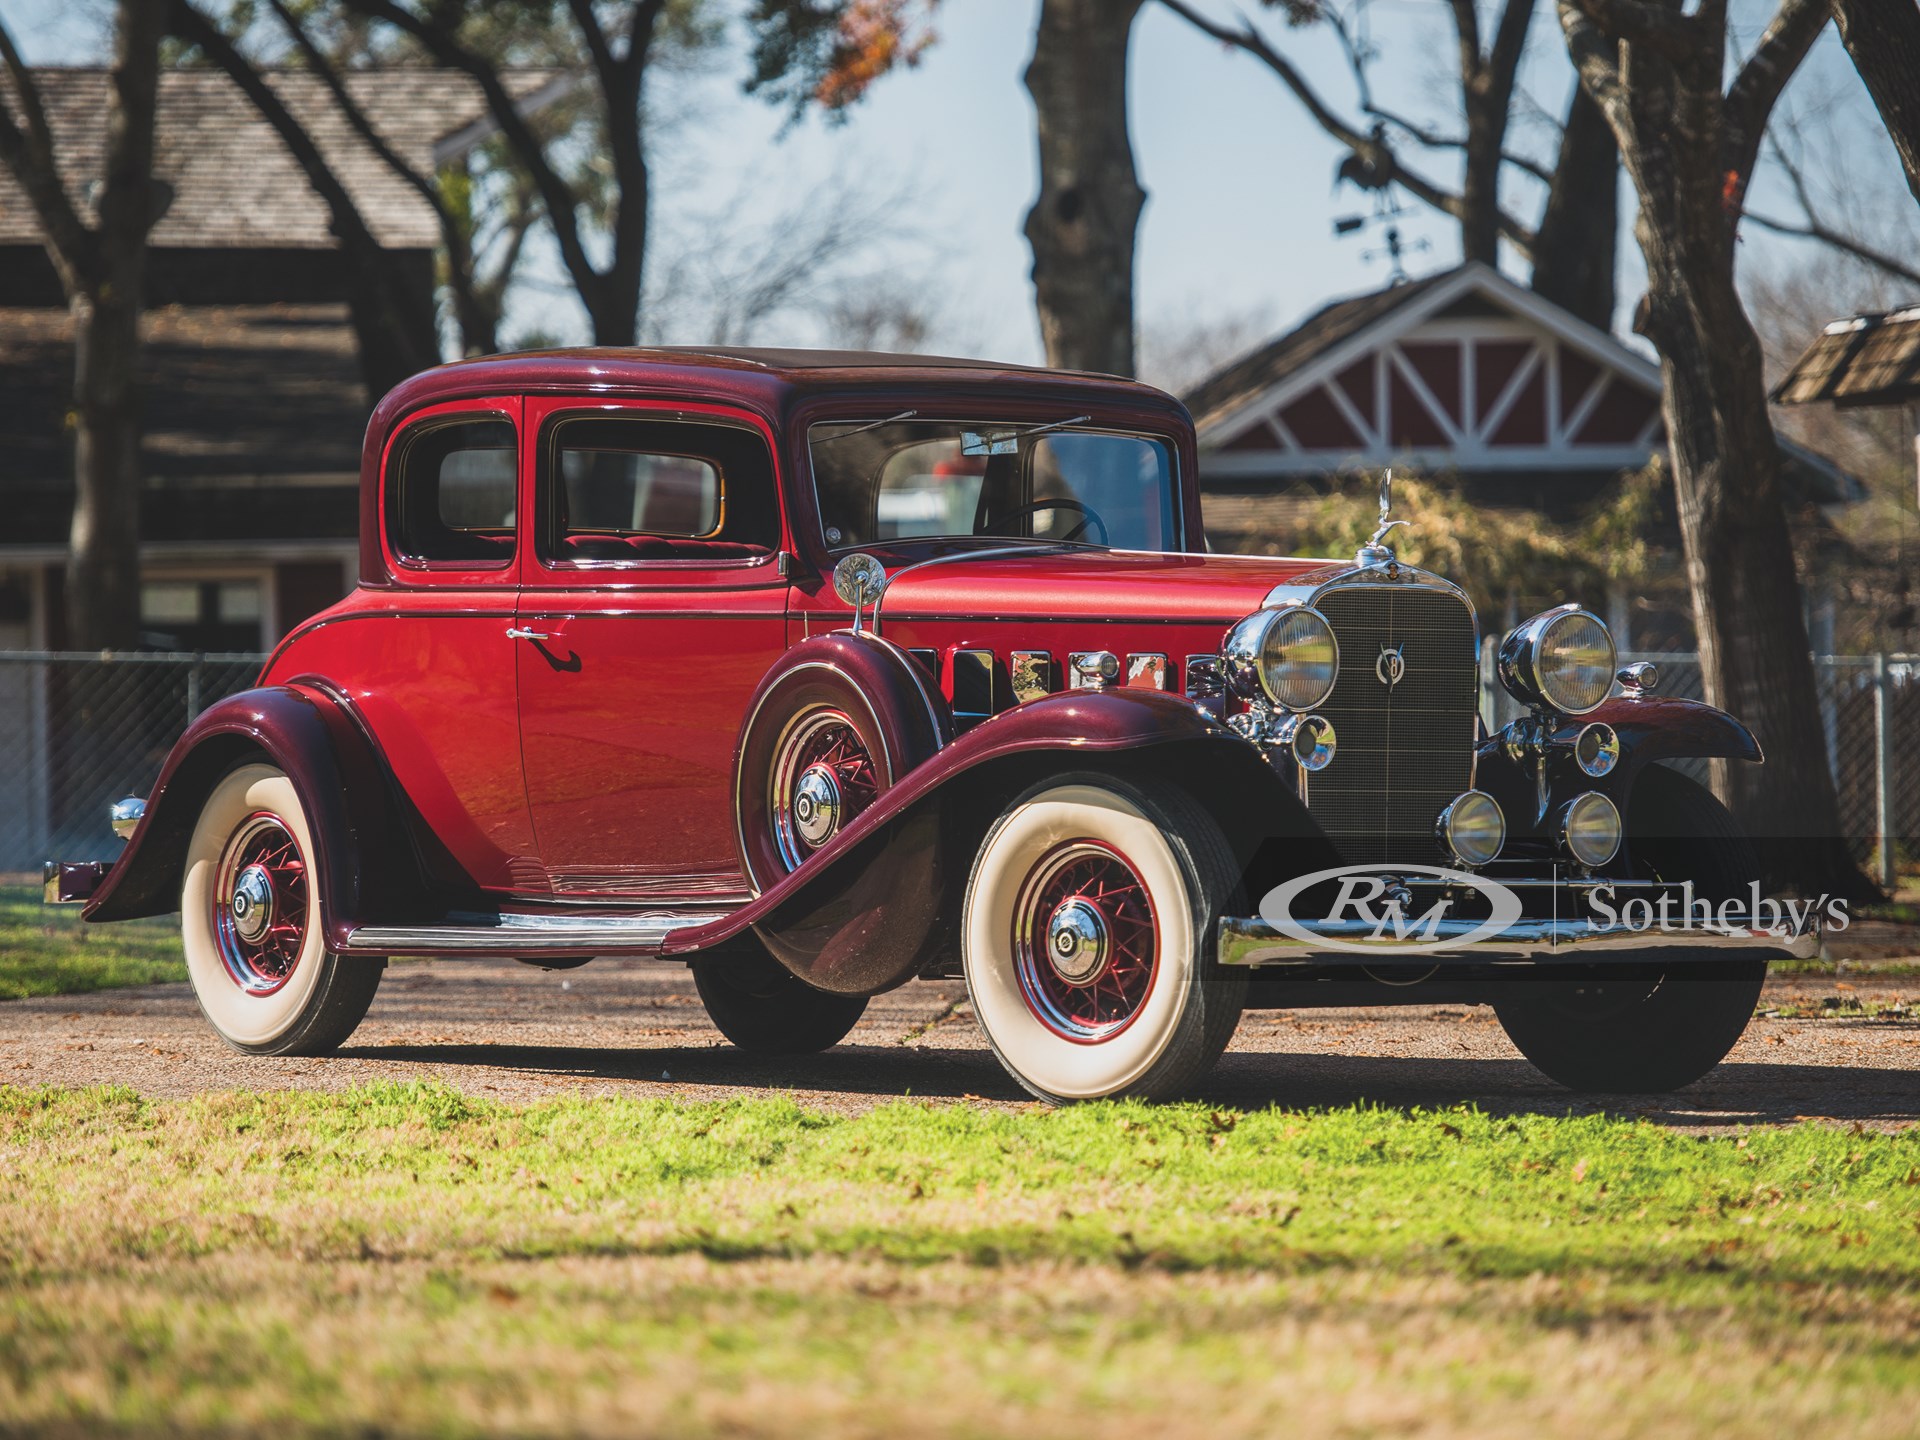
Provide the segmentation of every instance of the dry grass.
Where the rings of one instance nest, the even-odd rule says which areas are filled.
[[[1315,1114],[1110,1106],[1015,1114],[907,1104],[836,1120],[773,1099],[715,1105],[573,1100],[509,1109],[428,1087],[382,1085],[340,1095],[225,1096],[147,1103],[126,1091],[0,1091],[0,1429],[426,1434],[977,1435],[1064,1433],[1167,1437],[1326,1433],[1509,1436],[1913,1434],[1920,1380],[1920,1133],[1874,1136],[1815,1126],[1698,1140],[1638,1122],[1348,1110]]]

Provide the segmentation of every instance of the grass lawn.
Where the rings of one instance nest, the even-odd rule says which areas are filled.
[[[336,1095],[277,1093],[152,1102],[126,1091],[0,1090],[0,1430],[433,1434],[995,1435],[1021,1433],[1170,1436],[1409,1433],[1450,1436],[1912,1435],[1920,1418],[1920,1128],[1890,1136],[1811,1126],[1701,1139],[1633,1120],[1357,1110],[1253,1113],[1100,1104],[1051,1113],[898,1103],[855,1118],[827,1118],[774,1098],[719,1104],[581,1098],[510,1109],[435,1087],[385,1084]]]
[[[187,979],[176,920],[174,916],[91,927],[80,920],[79,907],[43,905],[38,887],[0,886],[0,1000],[86,991]]]

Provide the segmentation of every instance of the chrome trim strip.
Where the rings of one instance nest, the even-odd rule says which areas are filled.
[[[1217,954],[1221,965],[1253,967],[1273,965],[1366,967],[1414,961],[1425,964],[1555,960],[1578,962],[1597,958],[1656,959],[1664,952],[1704,949],[1768,953],[1776,958],[1812,959],[1818,956],[1821,940],[1818,920],[1811,916],[1796,930],[1769,931],[1712,927],[1683,928],[1658,926],[1636,931],[1620,924],[1593,927],[1586,918],[1520,919],[1494,935],[1449,951],[1405,953],[1389,945],[1365,952],[1319,945],[1283,932],[1263,918],[1227,916],[1218,923]],[[1307,935],[1330,941],[1368,941],[1379,927],[1366,921],[1297,921]],[[1482,922],[1443,919],[1435,922],[1431,936],[1435,941],[1470,935]]]
[[[713,921],[715,912],[708,910],[695,913],[657,912],[618,917],[539,915],[511,913],[475,917],[471,923],[431,925],[361,926],[348,935],[347,950],[357,953],[406,954],[421,950],[439,953],[553,954],[610,946],[626,949],[658,949],[674,931]]]

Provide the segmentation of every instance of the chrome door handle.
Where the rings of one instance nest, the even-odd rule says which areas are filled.
[[[506,630],[506,638],[541,641],[551,638],[547,633],[523,628],[514,627]]]

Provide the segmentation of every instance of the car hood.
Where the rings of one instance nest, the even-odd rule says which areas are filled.
[[[897,571],[886,589],[881,611],[883,617],[967,615],[980,617],[1054,619],[1156,619],[1230,623],[1259,608],[1272,588],[1339,564],[1330,560],[1115,551],[1079,551],[980,558],[957,556]]]

